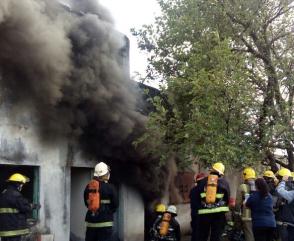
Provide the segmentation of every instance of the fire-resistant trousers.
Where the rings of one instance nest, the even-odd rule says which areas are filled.
[[[88,227],[86,231],[86,237],[85,241],[112,241],[112,227],[96,228],[90,228]]]
[[[199,231],[199,216],[196,216],[196,218],[195,216],[191,222],[192,233],[191,237],[191,241],[198,241],[198,237],[197,234]]]
[[[199,230],[202,230],[198,232],[199,237],[198,241],[207,241],[210,233],[210,241],[220,241],[222,233],[223,233],[226,221],[225,214],[224,212],[221,212],[217,213],[205,214],[199,215]]]
[[[1,241],[21,241],[21,236],[13,236],[11,237],[1,237]]]
[[[242,223],[242,227],[244,234],[245,238],[245,241],[255,241],[252,228],[252,221],[246,221],[248,220],[244,221],[243,219]]]
[[[288,241],[294,241],[294,227],[293,226],[289,226],[287,227],[288,235]]]

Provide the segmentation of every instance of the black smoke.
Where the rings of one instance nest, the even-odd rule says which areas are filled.
[[[163,182],[165,174],[162,168],[156,168],[157,162],[154,157],[146,156],[132,145],[133,141],[143,133],[146,117],[137,111],[139,98],[136,85],[130,80],[122,51],[126,44],[125,37],[113,29],[113,21],[107,10],[94,0],[74,1],[70,9],[52,0],[0,0],[0,81],[2,98],[18,108],[12,116],[17,115],[20,110],[31,113],[35,116],[37,121],[36,126],[42,142],[46,144],[65,137],[72,145],[82,149],[85,158],[97,160],[106,160],[110,162],[118,182],[122,181],[137,187],[147,199],[155,198],[164,188]]]

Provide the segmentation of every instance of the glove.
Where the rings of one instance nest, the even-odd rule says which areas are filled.
[[[39,204],[30,204],[32,205],[32,209],[40,209],[41,207],[41,205]]]

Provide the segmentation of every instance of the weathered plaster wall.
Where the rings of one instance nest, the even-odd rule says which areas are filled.
[[[49,146],[42,145],[34,128],[34,120],[27,114],[19,115],[18,118],[8,118],[7,110],[3,106],[0,110],[0,164],[25,165],[40,166],[40,203],[42,207],[39,212],[39,218],[38,229],[43,233],[50,233],[54,235],[54,240],[59,241],[69,240],[69,215],[70,181],[69,168],[65,166],[66,162],[66,156],[65,156],[67,145],[65,143],[54,143]]]
[[[66,141],[47,145],[42,144],[38,138],[37,131],[33,128],[34,124],[32,119],[26,114],[17,119],[13,120],[7,118],[7,113],[4,108],[0,108],[0,164],[39,166],[40,176],[40,191],[39,195],[41,207],[39,214],[39,222],[37,226],[38,231],[44,234],[52,234],[54,237],[54,241],[66,241],[70,240],[70,210],[71,198],[82,200],[82,196],[76,197],[81,190],[75,190],[75,194],[71,197],[71,181],[76,182],[77,180],[71,178],[71,166],[93,168],[97,162],[83,160],[78,152],[74,154],[69,154],[71,151]],[[120,207],[116,219],[115,228],[118,232],[122,241],[143,241],[144,237],[144,205],[140,196],[137,192],[122,185],[119,192],[120,202]],[[72,226],[72,228],[78,225],[82,226],[85,224],[80,219],[85,213],[85,209],[77,211],[79,217]],[[79,239],[85,234],[81,227],[76,233]],[[82,182],[86,182],[85,178]]]

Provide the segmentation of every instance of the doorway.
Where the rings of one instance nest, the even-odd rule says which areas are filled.
[[[85,237],[85,228],[84,221],[87,210],[85,206],[83,197],[84,189],[90,180],[92,176],[92,169],[89,168],[73,167],[71,169],[71,182],[70,215],[70,241],[83,241]]]

